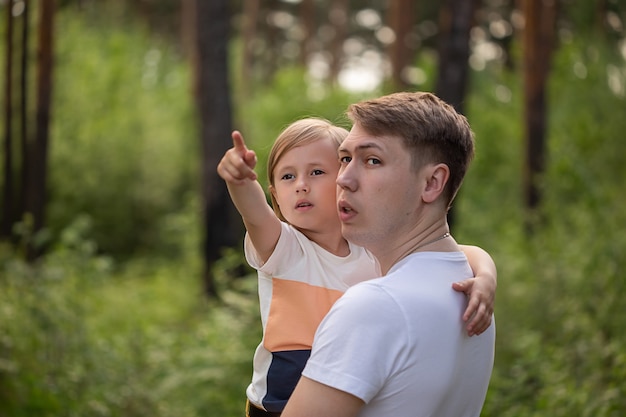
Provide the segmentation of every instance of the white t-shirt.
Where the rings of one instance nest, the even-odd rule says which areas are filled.
[[[244,246],[246,258],[249,264],[258,271],[258,286],[263,333],[263,338],[254,355],[252,382],[247,389],[247,397],[253,404],[272,412],[281,412],[297,383],[309,355],[315,332],[321,321],[335,302],[351,285],[380,276],[380,271],[374,257],[363,248],[349,244],[350,254],[345,257],[336,256],[310,240],[295,228],[282,222],[281,234],[275,250],[267,261],[262,264],[247,235]]]
[[[421,252],[412,254],[398,262],[386,276],[355,285],[336,303],[321,324],[316,334],[311,356],[303,372],[306,377],[356,396],[366,403],[358,416],[429,416],[450,417],[479,416],[485,398],[494,360],[495,322],[480,336],[468,337],[461,318],[467,303],[466,296],[452,289],[451,284],[456,281],[472,277],[472,271],[463,252]]]

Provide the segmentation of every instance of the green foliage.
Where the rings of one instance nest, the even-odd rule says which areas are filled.
[[[483,416],[619,416],[626,407],[626,368],[624,364],[626,348],[625,285],[621,273],[626,267],[623,253],[626,243],[623,232],[626,220],[621,191],[626,173],[626,147],[621,134],[626,128],[624,92],[609,81],[612,66],[620,66],[622,87],[626,81],[623,71],[624,61],[609,50],[586,42],[563,44],[554,62],[549,92],[548,164],[542,180],[543,206],[537,216],[539,223],[534,235],[527,238],[522,227],[523,214],[520,210],[521,184],[520,172],[523,152],[519,87],[511,80],[500,81],[511,93],[511,101],[498,101],[495,88],[486,84],[482,73],[476,81],[481,94],[473,94],[469,118],[477,134],[477,158],[467,178],[459,205],[459,229],[456,234],[461,242],[474,242],[490,251],[499,268],[499,287],[496,311],[498,330],[495,368]]]
[[[211,415],[241,415],[244,402],[243,393],[250,376],[250,359],[260,334],[255,293],[245,289],[224,292],[222,304],[208,305],[201,297],[197,270],[186,263],[160,263],[138,260],[123,268],[91,253],[91,243],[80,237],[82,225],[77,225],[75,230],[64,231],[65,241],[38,266],[30,267],[1,251],[0,285],[0,415],[23,416],[200,416],[211,410]],[[243,281],[254,283],[254,278]]]
[[[148,37],[145,31],[117,26],[95,27],[69,11],[60,15],[58,24],[63,30],[58,31],[51,142],[49,223],[54,235],[67,226],[78,212],[91,216],[93,236],[102,251],[119,255],[133,254],[137,247],[153,249],[160,247],[157,232],[160,219],[169,213],[181,210],[186,200],[185,196],[194,185],[193,173],[197,165],[194,149],[196,141],[189,94],[187,69],[169,44]]]

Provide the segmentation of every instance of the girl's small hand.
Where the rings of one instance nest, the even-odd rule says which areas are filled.
[[[257,176],[254,170],[257,162],[257,158],[255,152],[247,148],[243,137],[239,131],[232,131],[233,148],[227,151],[218,165],[217,170],[219,175],[227,182],[240,185],[246,183],[246,180],[256,181]]]
[[[486,279],[479,276],[458,282],[453,283],[453,289],[460,292],[464,292],[469,297],[468,305],[463,315],[463,321],[467,323],[467,331],[469,336],[479,335],[483,332],[490,326],[494,309],[495,293],[495,281],[492,279]]]

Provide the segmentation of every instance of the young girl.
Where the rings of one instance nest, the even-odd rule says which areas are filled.
[[[247,387],[247,417],[280,415],[296,385],[309,355],[316,329],[332,305],[352,284],[380,276],[377,262],[369,252],[347,241],[342,237],[336,202],[336,180],[339,168],[337,148],[349,132],[322,119],[310,118],[294,122],[279,135],[270,151],[267,170],[272,208],[267,204],[265,194],[255,175],[256,154],[247,148],[241,134],[235,130],[232,135],[234,147],[227,151],[218,166],[218,173],[226,182],[232,200],[241,215],[247,231],[244,246],[247,262],[258,271],[260,308],[264,336],[254,355],[252,383]],[[471,296],[463,319],[468,322],[468,334],[480,334],[490,323],[496,284],[496,270],[490,256],[479,247],[463,247],[477,278],[456,283],[455,288]]]

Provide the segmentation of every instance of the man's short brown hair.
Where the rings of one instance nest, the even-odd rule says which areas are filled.
[[[469,165],[474,155],[474,135],[466,118],[462,115],[456,112],[454,108],[433,94],[422,92],[400,92],[370,100],[366,100],[349,106],[347,114],[353,123],[357,123],[370,134],[378,136],[395,136],[401,138],[404,144],[411,153],[414,168],[418,169],[429,163],[444,163],[450,168],[450,178],[443,193],[448,205],[452,202],[462,182]]]

